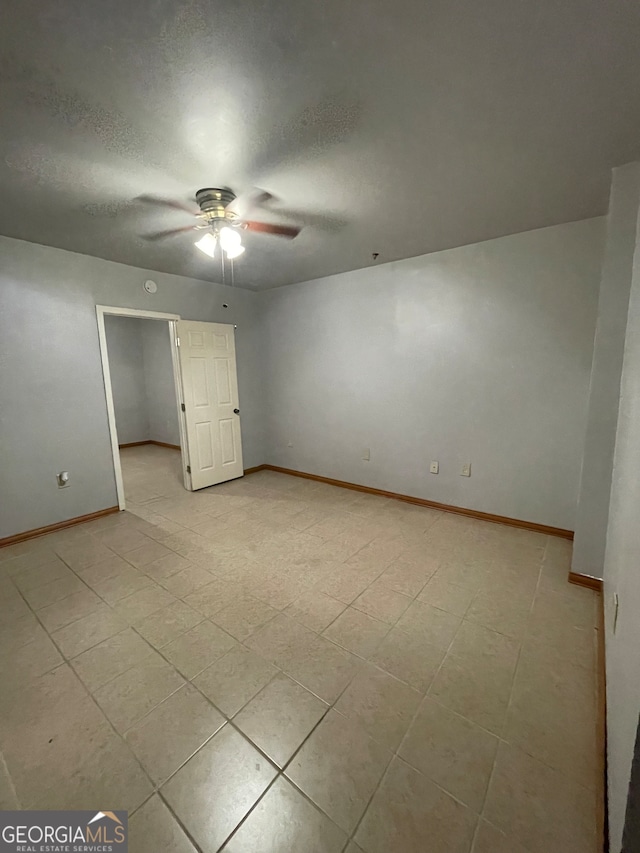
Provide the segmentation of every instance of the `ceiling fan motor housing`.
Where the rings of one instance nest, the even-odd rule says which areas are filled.
[[[197,191],[195,198],[202,212],[210,223],[212,223],[217,220],[232,220],[237,219],[237,215],[230,211],[225,210],[228,205],[235,200],[236,196],[229,188],[204,188]]]

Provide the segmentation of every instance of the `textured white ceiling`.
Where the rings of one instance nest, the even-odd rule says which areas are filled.
[[[298,211],[307,227],[294,242],[257,234],[246,235],[247,252],[235,266],[235,284],[263,289],[370,265],[377,251],[378,263],[605,213],[611,167],[640,157],[640,4],[635,0],[394,0],[53,0],[3,0],[0,22],[0,233],[144,267],[220,281],[220,266],[195,250],[191,233],[150,244],[139,235],[189,223],[188,216],[134,200],[147,193],[188,201],[200,186],[230,186],[238,193],[256,184],[279,197],[272,210]]]

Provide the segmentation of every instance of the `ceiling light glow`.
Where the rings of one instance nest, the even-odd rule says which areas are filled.
[[[242,245],[240,233],[237,229],[225,226],[220,231],[220,243],[226,254],[228,259],[233,259],[240,256],[245,250]]]
[[[238,257],[244,253],[245,249],[242,245],[238,245],[238,246],[226,249],[226,254],[228,259],[233,259]]]
[[[195,242],[195,246],[211,258],[215,257],[217,243],[219,242],[227,257],[230,260],[238,257],[244,253],[245,249],[242,245],[240,233],[234,228],[225,226],[218,231],[216,230],[212,232],[207,231],[199,241]]]
[[[200,240],[195,242],[195,246],[211,258],[215,257],[216,244],[217,242],[216,237],[210,232],[206,232]]]
[[[234,248],[241,245],[241,238],[238,231],[230,227],[224,226],[220,231],[220,238],[221,246],[226,250],[229,248]]]

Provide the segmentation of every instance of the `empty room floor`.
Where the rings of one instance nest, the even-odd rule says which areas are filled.
[[[596,593],[567,584],[571,545],[561,539],[460,517],[265,470],[196,494],[182,489],[179,453],[151,446],[122,452],[129,511],[0,550],[0,747],[0,808],[128,809],[132,853],[215,851],[235,853],[595,853],[599,763],[596,732]]]

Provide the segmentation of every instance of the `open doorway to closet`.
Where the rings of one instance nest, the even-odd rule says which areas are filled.
[[[151,502],[183,490],[197,491],[244,475],[235,348],[235,329],[233,325],[181,320],[178,315],[102,306],[96,307],[105,392],[119,506]]]
[[[181,396],[177,387],[179,379],[174,366],[174,340],[173,319],[119,314],[104,314],[104,335],[108,360],[111,393],[123,496],[123,501],[129,508],[181,492],[186,486],[183,466],[180,406]]]

